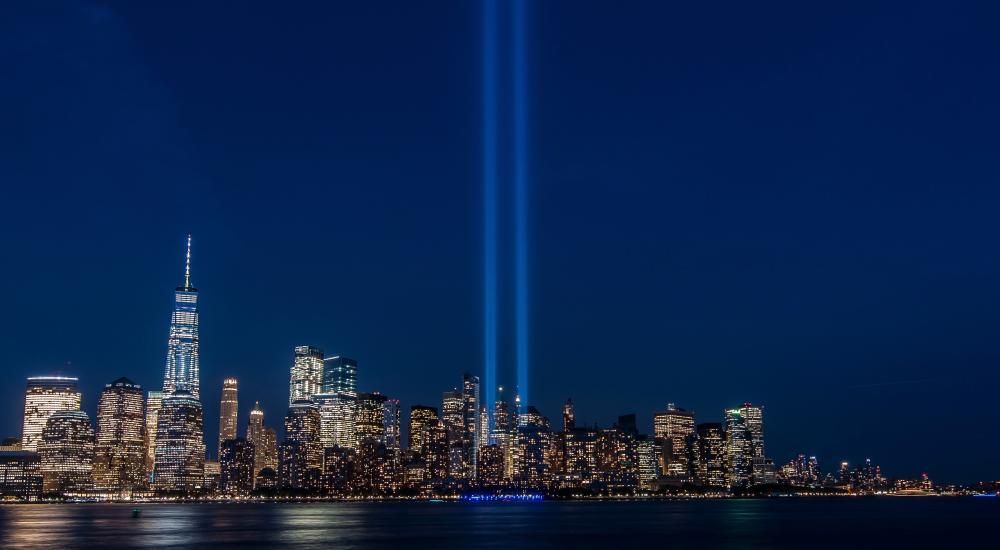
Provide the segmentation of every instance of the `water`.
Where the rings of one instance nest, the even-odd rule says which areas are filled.
[[[606,547],[631,548],[935,548],[997,547],[996,530],[1000,523],[1000,499],[994,498],[823,498],[633,502],[449,503],[420,502],[272,504],[144,504],[140,518],[132,518],[133,504],[0,505],[0,532],[3,548],[49,548],[160,547],[191,548],[205,547],[392,548],[397,550],[441,547],[462,548]]]

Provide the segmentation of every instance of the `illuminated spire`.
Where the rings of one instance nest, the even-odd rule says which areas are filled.
[[[189,234],[187,238],[186,262],[185,273],[185,281],[184,288],[191,288],[190,277],[191,248],[191,235]]]

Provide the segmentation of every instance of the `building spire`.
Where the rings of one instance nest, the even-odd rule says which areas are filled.
[[[187,238],[186,260],[185,275],[185,281],[184,288],[191,288],[190,277],[191,248],[191,235],[189,234]]]

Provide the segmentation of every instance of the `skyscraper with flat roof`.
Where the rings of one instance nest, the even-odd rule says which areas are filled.
[[[339,355],[323,359],[322,390],[323,393],[332,394],[342,393],[350,395],[357,395],[357,362],[353,359],[347,358]]]
[[[323,357],[323,349],[311,346],[297,346],[294,350],[294,359],[290,372],[289,401],[290,405],[296,401],[312,399],[315,394],[321,393],[322,389],[324,364]]]
[[[122,377],[106,385],[98,404],[94,466],[93,470],[95,490],[117,493],[130,493],[144,488],[146,484],[146,473],[145,464],[146,456],[142,388],[127,378]]]
[[[87,492],[93,488],[94,433],[89,417],[84,411],[75,411],[60,411],[52,414],[47,421],[38,445],[38,452],[40,457],[44,491],[63,494]]]
[[[28,377],[25,395],[22,435],[22,449],[26,451],[36,451],[44,428],[49,417],[56,412],[80,410],[81,395],[77,387],[78,378],[73,377],[51,376]]]

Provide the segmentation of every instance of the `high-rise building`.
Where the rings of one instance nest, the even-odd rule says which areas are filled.
[[[22,436],[22,449],[26,451],[36,451],[44,428],[50,416],[56,412],[65,411],[75,411],[80,409],[81,401],[81,395],[77,388],[78,379],[73,377],[49,376],[28,377],[25,397]]]
[[[656,481],[660,476],[660,467],[658,457],[658,452],[659,448],[654,439],[646,436],[642,436],[636,440],[636,455],[638,463],[638,480],[640,488],[647,490],[653,489]]]
[[[237,438],[238,412],[238,382],[236,378],[230,377],[224,379],[221,397],[220,408],[219,438],[218,447],[219,456],[221,462],[221,456],[222,444],[225,440]]]
[[[215,461],[205,460],[203,465],[201,486],[205,492],[212,493],[216,492],[219,489],[221,481],[221,466],[219,461]]]
[[[476,481],[478,486],[488,488],[499,487],[503,485],[504,479],[504,458],[502,449],[497,445],[487,445],[479,448],[477,462],[478,467]]]
[[[387,448],[391,450],[399,451],[401,447],[401,440],[400,403],[399,399],[389,398],[385,401],[384,414],[384,431],[385,429],[384,443]]]
[[[95,453],[93,468],[94,485],[96,490],[118,493],[130,493],[144,488],[146,484],[146,456],[142,388],[127,378],[122,377],[106,385],[98,404]]]
[[[341,393],[353,396],[357,396],[357,362],[353,359],[348,358],[341,356],[327,357],[323,360],[322,393],[331,394],[336,394]]]
[[[356,453],[354,449],[333,446],[324,449],[322,484],[323,491],[328,494],[342,494],[347,492],[351,487],[355,474]]]
[[[740,410],[742,416],[745,420],[746,426],[750,432],[753,457],[762,459],[765,458],[764,445],[763,406],[755,406],[750,403],[744,403]]]
[[[514,445],[514,455],[513,482],[519,487],[529,489],[537,489],[546,485],[549,481],[550,462],[549,457],[551,446],[549,423],[533,406],[529,406],[525,414],[521,416],[520,425],[517,430],[516,441]]]
[[[665,446],[665,454],[667,458],[664,471],[665,475],[676,477],[683,477],[688,475],[688,457],[686,443],[687,437],[695,431],[694,413],[677,407],[673,403],[669,403],[665,410],[654,413],[654,437]]]
[[[202,488],[205,480],[205,445],[203,437],[203,412],[201,402],[186,390],[179,389],[163,397],[157,423],[157,431],[153,482],[157,490],[171,492],[189,492]]]
[[[146,401],[145,421],[146,455],[146,472],[147,482],[151,480],[154,470],[156,445],[157,425],[159,414],[162,404],[163,395],[161,391],[148,391]]]
[[[199,356],[199,331],[198,290],[191,285],[190,271],[191,251],[191,238],[189,234],[187,241],[187,246],[184,285],[175,289],[175,301],[171,321],[163,393],[167,396],[179,391],[186,391],[195,399],[199,399],[200,385]]]
[[[290,372],[290,380],[289,401],[290,405],[296,401],[312,399],[314,395],[322,392],[323,374],[324,369],[323,350],[312,346],[297,346],[294,350],[294,360]]]
[[[254,490],[255,471],[254,473],[255,451],[253,444],[243,438],[231,438],[224,441],[220,450],[220,489],[226,494],[236,496],[247,496]]]
[[[41,496],[43,489],[43,477],[38,453],[18,450],[5,450],[0,452],[0,499],[35,500]]]
[[[279,450],[279,484],[286,489],[301,490],[319,490],[322,471],[323,450],[320,438],[320,428],[321,420],[319,410],[315,403],[305,398],[292,403],[285,418],[285,436]]]
[[[270,449],[273,454],[274,463],[268,462],[268,446],[266,440],[266,429],[264,425],[264,412],[259,403],[255,402],[254,408],[250,411],[247,428],[247,441],[253,446],[254,452],[254,462],[253,473],[255,477],[262,469],[269,466],[277,471],[277,455],[275,447],[275,443],[272,438]]]
[[[321,418],[321,439],[324,447],[338,446],[345,448],[352,448],[356,447],[355,423],[357,396],[345,393],[321,393],[313,396],[313,401],[318,405]]]
[[[362,393],[358,395],[355,422],[356,436],[358,444],[367,439],[371,439],[384,445],[386,436],[386,408],[388,397],[377,392],[372,393]]]
[[[725,410],[726,452],[726,482],[729,487],[745,487],[750,484],[752,476],[753,452],[752,435],[740,408]]]
[[[82,411],[59,411],[50,416],[42,433],[38,447],[43,477],[43,490],[48,493],[54,492],[62,494],[87,492],[93,488],[94,432],[88,415]]]
[[[696,478],[702,486],[721,488],[726,486],[726,435],[721,423],[702,423],[697,425],[698,467]]]
[[[410,411],[409,423],[408,444],[409,450],[419,455],[423,454],[430,437],[430,431],[434,425],[438,424],[438,412],[437,408],[423,405],[412,405]]]
[[[466,466],[468,477],[474,480],[477,456],[476,451],[479,446],[481,424],[479,416],[480,412],[480,378],[465,372],[463,379],[463,389],[462,393],[463,403],[463,461]]]
[[[260,438],[258,443],[255,443],[255,462],[258,460],[257,457],[261,457],[258,463],[262,468],[255,473],[259,476],[263,470],[268,469],[272,471],[276,477],[279,467],[279,458],[277,444],[277,437],[276,430],[271,427],[265,427]]]
[[[563,431],[567,432],[572,430],[576,427],[575,422],[575,409],[571,399],[567,399],[567,400],[563,407]]]

